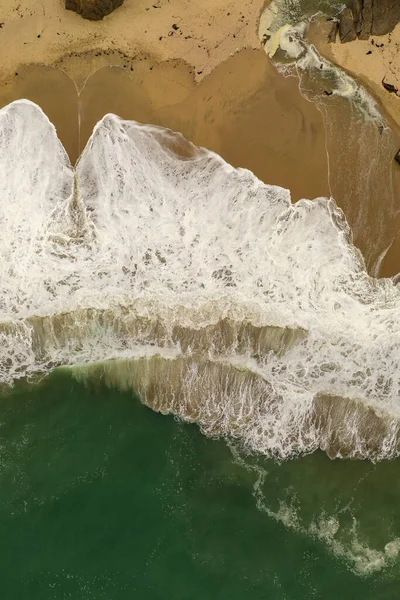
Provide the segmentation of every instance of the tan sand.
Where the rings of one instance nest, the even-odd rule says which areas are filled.
[[[0,80],[10,76],[19,69],[19,65],[33,62],[53,64],[67,56],[94,50],[91,60],[86,60],[79,65],[80,75],[86,75],[104,64],[115,64],[117,54],[119,62],[129,68],[133,59],[139,54],[149,56],[153,64],[170,59],[183,59],[193,67],[196,77],[200,79],[233,53],[245,47],[258,48],[257,29],[258,19],[267,0],[202,0],[198,2],[191,0],[125,0],[123,5],[101,21],[91,22],[64,8],[64,0],[2,0],[0,4]],[[180,28],[175,31],[172,27],[173,23]]]
[[[295,79],[279,76],[261,49],[257,37],[259,17],[266,0],[227,0],[202,0],[201,5],[187,0],[126,0],[123,6],[100,22],[90,22],[65,9],[63,0],[43,4],[36,0],[23,0],[17,7],[12,0],[3,0],[0,10],[0,49],[3,57],[0,66],[0,106],[20,97],[28,97],[42,106],[55,126],[73,162],[79,156],[96,122],[107,112],[113,112],[123,117],[162,125],[182,132],[189,140],[214,150],[233,165],[249,168],[265,182],[280,185],[291,190],[293,200],[330,194],[327,178],[326,138],[321,116],[313,104],[300,96]],[[355,242],[363,251],[369,265],[376,261],[377,251],[369,249],[375,214],[374,210],[362,211],[365,217],[358,227],[360,203],[365,201],[347,177],[342,177],[334,194],[356,232]],[[346,46],[329,46],[322,35],[316,41],[321,51],[340,64],[342,58],[331,53],[346,50]],[[385,274],[395,274],[400,268],[397,252],[393,260],[391,251],[384,265]],[[392,220],[378,214],[392,226],[385,248],[394,240],[393,249],[397,248]],[[342,156],[343,149],[339,148],[341,163],[353,164],[350,154]],[[51,66],[28,65],[33,62]],[[381,87],[384,99],[388,93]],[[395,104],[399,100],[389,94]]]
[[[382,79],[400,89],[400,23],[391,34],[383,36],[373,36],[368,40],[357,40],[342,45],[339,40],[335,43],[328,43],[326,33],[331,24],[321,23],[322,27],[313,29],[312,40],[318,50],[327,58],[343,68],[358,79],[378,100],[400,129],[400,91],[397,95],[386,90],[382,84]]]
[[[233,165],[248,168],[266,182],[290,188],[293,200],[329,194],[324,129],[321,117],[315,106],[301,97],[295,80],[282,78],[273,68],[262,50],[243,50],[220,65],[199,84],[195,83],[188,66],[182,62],[161,63],[152,70],[139,68],[128,72],[122,68],[103,67],[88,78],[79,98],[69,77],[63,71],[33,65],[24,69],[5,86],[0,87],[0,105],[5,105],[16,98],[26,97],[41,105],[56,126],[60,137],[74,162],[99,119],[108,112],[113,112],[122,117],[161,125],[182,132],[190,141],[216,151]],[[80,119],[80,134],[78,135],[78,103]]]

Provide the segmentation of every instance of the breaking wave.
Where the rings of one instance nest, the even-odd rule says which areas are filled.
[[[262,183],[250,171],[233,168],[212,152],[194,146],[172,131],[106,115],[97,125],[75,168],[71,165],[52,125],[39,107],[23,99],[0,109],[0,220],[3,228],[0,240],[0,378],[4,385],[62,365],[70,365],[79,380],[101,374],[108,384],[134,388],[149,407],[197,422],[206,434],[236,436],[246,447],[280,459],[321,448],[330,455],[377,459],[397,456],[400,445],[399,361],[400,350],[399,289],[392,281],[369,278],[360,252],[351,244],[349,227],[333,199],[302,200],[292,206],[289,191]]]

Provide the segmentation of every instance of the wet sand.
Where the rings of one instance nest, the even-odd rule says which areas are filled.
[[[233,165],[251,169],[262,181],[290,188],[293,200],[329,195],[327,159],[325,149],[325,133],[321,116],[315,106],[300,95],[295,79],[283,77],[276,72],[262,50],[243,50],[220,65],[200,83],[196,83],[187,64],[182,61],[161,63],[151,70],[142,66],[129,72],[120,67],[105,67],[90,75],[78,97],[74,82],[61,70],[35,65],[25,68],[5,86],[0,86],[0,105],[4,106],[13,100],[24,97],[32,100],[40,105],[55,125],[59,136],[74,163],[98,121],[105,113],[112,112],[124,118],[161,125],[179,131],[192,142],[215,151]]]
[[[100,22],[90,22],[63,8],[63,2],[56,2],[50,6],[28,0],[17,6],[10,0],[4,0],[0,9],[2,61],[0,67],[0,107],[18,98],[28,98],[40,105],[53,123],[73,163],[77,160],[95,125],[104,114],[112,112],[124,118],[162,125],[181,132],[191,141],[215,151],[234,166],[249,168],[263,181],[290,189],[293,200],[333,195],[344,211],[354,233],[354,242],[361,250],[371,273],[392,276],[400,271],[398,208],[391,190],[400,188],[400,176],[385,161],[385,169],[375,159],[368,189],[358,166],[368,164],[379,143],[373,130],[363,141],[372,148],[370,155],[360,152],[357,135],[342,144],[352,124],[351,117],[344,117],[343,107],[325,106],[336,129],[326,131],[318,108],[299,94],[297,80],[279,75],[258,45],[258,21],[266,0],[246,0],[242,3],[205,0],[200,7],[186,0],[158,1],[153,4],[145,0],[130,1]],[[334,47],[325,43],[321,37],[313,40],[327,56],[350,70],[356,69],[351,48],[362,48],[358,43]],[[327,146],[329,152],[330,186],[328,182]],[[357,73],[362,78],[363,60]]]
[[[389,91],[382,86],[382,80],[400,89],[400,24],[389,34],[382,36],[372,36],[366,40],[358,39],[352,42],[341,44],[338,37],[336,43],[328,43],[326,36],[332,24],[322,19],[312,28],[312,40],[320,53],[358,79],[371,93],[383,107],[391,119],[395,122],[400,133],[400,95]]]
[[[400,167],[394,160],[394,155],[400,147],[400,95],[388,92],[382,85],[382,79],[400,88],[400,25],[390,34],[383,36],[373,36],[368,40],[358,40],[344,44],[327,42],[327,35],[332,25],[322,18],[316,20],[311,26],[308,37],[321,54],[337,65],[363,85],[376,101],[383,118],[382,123],[390,127],[382,135],[377,127],[365,125],[360,129],[346,113],[345,102],[339,112],[333,105],[335,101],[328,98],[325,102],[331,120],[335,119],[335,131],[331,133],[328,148],[331,159],[331,168],[335,174],[335,181],[331,191],[344,211],[353,231],[355,244],[361,249],[370,272],[381,277],[396,277],[400,272]],[[345,129],[352,130],[353,135],[349,137]],[[350,161],[343,160],[346,155]]]
[[[75,82],[60,68],[37,65],[25,66],[10,80],[0,87],[0,106],[19,98],[28,98],[40,105],[53,123],[73,163],[77,160],[98,121],[110,111],[124,118],[161,125],[183,133],[188,140],[215,151],[231,164],[249,169],[265,182],[290,189],[293,200],[333,195],[345,213],[353,231],[354,244],[363,252],[370,273],[386,276],[396,275],[400,269],[397,234],[400,228],[393,189],[400,189],[400,173],[392,159],[390,150],[383,156],[381,150],[382,139],[375,126],[366,131],[353,117],[346,100],[326,98],[317,106],[300,95],[296,78],[286,78],[278,74],[262,50],[242,50],[221,64],[208,76],[197,84],[189,66],[183,60],[168,61],[152,66],[148,59],[142,58],[134,63],[132,71],[120,66],[105,66],[91,74],[85,81],[79,71],[79,64],[86,64],[84,56],[64,58],[65,71],[76,74]],[[357,164],[366,166],[371,178],[367,181]],[[330,186],[328,182],[327,147],[329,152]],[[324,127],[320,110],[328,116]],[[387,254],[382,261],[382,253],[388,248]],[[352,128],[355,136],[347,136]]]
[[[326,143],[329,157],[330,187],[331,193],[337,203],[342,209],[351,228],[353,242],[361,251],[370,275],[390,277],[400,272],[400,254],[388,251],[400,231],[400,167],[393,159],[400,142],[395,131],[388,128],[381,129],[377,123],[366,119],[353,103],[344,97],[336,96],[326,97],[320,89],[317,103],[324,116],[326,132]]]

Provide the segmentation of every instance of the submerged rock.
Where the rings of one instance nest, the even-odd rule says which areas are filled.
[[[394,159],[400,166],[400,149],[399,149],[396,154],[394,158]]]
[[[339,14],[339,24],[340,38],[342,42],[352,41],[357,36],[361,39],[368,39],[371,34],[376,35],[383,35],[391,32],[400,20],[400,4],[399,0],[349,0],[345,9]]]
[[[100,20],[107,15],[120,6],[121,6],[124,0],[65,0],[65,5],[66,9],[72,10],[78,13],[84,18],[92,20]]]

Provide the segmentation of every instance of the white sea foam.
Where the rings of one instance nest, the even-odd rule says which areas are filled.
[[[181,136],[157,127],[141,125],[109,114],[97,125],[74,172],[50,122],[36,105],[20,100],[0,110],[1,235],[0,360],[1,380],[6,383],[58,364],[84,364],[124,357],[124,380],[141,392],[143,400],[152,406],[198,422],[206,433],[235,435],[251,448],[281,458],[322,447],[333,455],[368,456],[376,460],[398,453],[400,328],[398,288],[389,280],[373,280],[367,275],[359,252],[350,244],[348,226],[333,200],[323,198],[291,204],[288,190],[263,184],[250,171],[233,168],[212,152],[191,147],[191,156],[177,156],[170,148]],[[117,384],[122,371],[114,360],[101,366],[111,384]]]
[[[380,125],[384,120],[375,100],[360,84],[343,70],[320,55],[314,45],[307,42],[306,37],[309,22],[314,15],[310,14],[308,19],[291,4],[288,6],[286,0],[279,2],[272,2],[265,10],[260,20],[259,29],[259,37],[269,58],[274,58],[279,49],[286,58],[285,62],[276,61],[275,66],[283,73],[290,73],[295,68],[300,79],[303,72],[314,73],[318,78],[322,76],[329,82],[328,86],[333,95],[348,98],[360,111],[365,119],[375,121]]]
[[[352,517],[350,527],[341,510],[337,510],[336,514],[327,514],[324,510],[318,507],[313,510],[318,514],[309,522],[302,515],[302,511],[296,500],[294,490],[289,490],[293,501],[280,500],[278,509],[271,508],[268,498],[268,473],[266,469],[256,464],[252,464],[245,459],[232,443],[230,447],[235,463],[244,468],[255,477],[253,488],[253,496],[258,509],[272,519],[281,524],[287,529],[312,538],[321,543],[338,558],[344,561],[354,573],[360,576],[367,576],[391,567],[397,560],[400,550],[400,538],[391,538],[382,548],[376,548],[372,546],[371,542],[364,539],[362,523],[358,522],[356,518]]]

